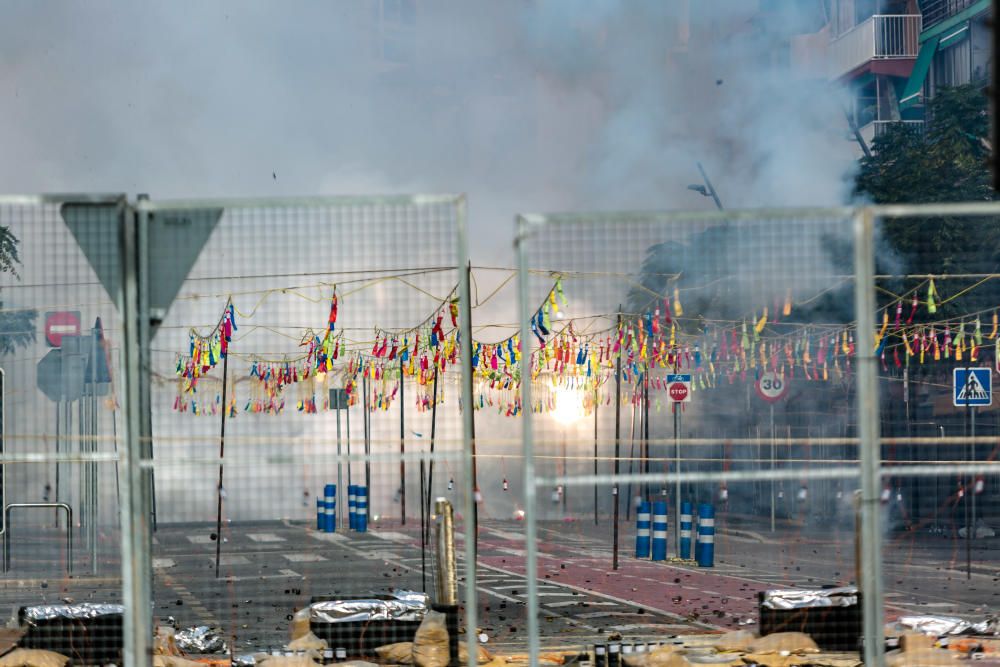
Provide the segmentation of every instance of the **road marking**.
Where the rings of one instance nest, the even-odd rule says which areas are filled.
[[[537,597],[579,597],[579,593],[561,592],[543,592],[541,591],[537,593]],[[527,592],[523,595],[526,596]]]
[[[484,529],[501,538],[511,541],[524,541],[526,537],[522,534],[509,532],[493,528],[484,528]]]
[[[411,539],[409,536],[398,532],[388,531],[367,531],[372,535],[381,539],[395,542],[410,543]]]
[[[240,555],[222,555],[220,559],[220,566],[249,565],[250,561],[247,557]]]
[[[280,537],[272,533],[248,533],[247,536],[253,541],[262,543],[269,542],[282,542],[286,541],[285,538]]]
[[[174,567],[176,564],[174,560],[170,558],[152,558],[152,567],[155,569],[165,569]]]
[[[318,562],[325,561],[328,559],[319,554],[313,553],[289,553],[281,555],[290,562]]]
[[[338,543],[349,542],[349,538],[339,533],[330,533],[312,532],[308,534],[315,539],[322,541]]]
[[[584,607],[597,606],[619,606],[617,602],[605,601],[576,600],[574,601],[569,601],[549,602],[543,603],[543,606],[551,608],[556,608],[574,606]]]
[[[593,619],[605,617],[625,617],[640,616],[645,615],[635,612],[607,611],[599,611],[595,612],[579,613],[573,615],[574,617],[584,619]]]
[[[189,535],[185,537],[190,543],[195,544],[210,544],[214,542],[209,535]]]

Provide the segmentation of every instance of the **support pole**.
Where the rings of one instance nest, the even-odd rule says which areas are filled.
[[[875,301],[874,222],[871,208],[863,208],[854,217],[855,267],[855,298],[858,342],[856,359],[857,367],[857,407],[861,471],[861,513],[862,533],[861,556],[861,579],[864,649],[864,665],[882,665],[884,657],[884,608],[882,575],[880,514],[881,458],[878,382],[878,368],[871,337],[875,330]]]
[[[404,363],[400,355],[399,364],[400,375],[399,382],[400,430],[400,492],[401,514],[401,525],[406,525],[406,489],[405,460],[402,458],[405,454],[405,410],[404,387]]]
[[[341,457],[342,448],[341,427],[341,407],[340,403],[341,397],[341,390],[334,390],[334,396],[336,396],[336,404],[335,408],[336,416],[337,468],[337,484],[335,498],[336,507],[339,511],[340,521],[341,526],[343,526],[343,509],[345,505],[342,501],[343,495],[343,465]]]
[[[644,399],[643,403],[644,409],[643,425],[644,445],[644,472],[648,475],[650,472],[650,433],[649,410],[649,372],[650,368],[648,364],[644,376]],[[644,500],[649,501],[649,481],[643,482],[643,496]]]
[[[223,356],[222,393],[222,415],[220,429],[220,455],[219,474],[217,492],[217,518],[215,575],[217,579],[220,575],[220,569],[222,534],[222,517],[224,490],[223,481],[224,467],[222,461],[224,457],[224,447],[226,416],[227,394],[228,353]],[[339,442],[339,427],[338,429],[338,444]],[[339,426],[339,412],[338,414],[338,428]]]
[[[976,485],[975,474],[971,473],[969,477],[970,481],[967,492],[968,496],[967,500],[971,510],[971,520],[967,522],[967,535],[966,546],[967,568],[967,579],[971,579],[971,547],[972,541],[975,537],[976,515]],[[968,408],[970,416],[970,430],[973,441],[970,443],[969,456],[969,460],[970,464],[975,462],[976,412],[977,414],[977,408],[973,406]]]
[[[595,477],[598,473],[598,422],[599,390],[595,381],[594,400],[594,430],[593,453],[593,467]],[[598,487],[595,483],[593,491],[594,511],[594,524],[598,525],[599,521],[598,516],[598,508],[599,502]]]
[[[673,422],[675,453],[675,472],[678,476],[676,477],[674,498],[675,522],[675,526],[679,527],[680,523],[680,509],[682,501],[682,484],[679,476],[681,472],[681,446],[680,442],[681,424],[681,404],[678,402],[673,402]],[[679,528],[674,532],[677,536],[677,553],[680,554],[680,533]]]
[[[371,441],[370,432],[371,426],[370,422],[369,389],[368,378],[363,373],[362,380],[364,393],[363,404],[364,447],[365,459],[365,485],[367,489],[371,490],[371,474],[370,465]],[[372,504],[369,500],[366,510],[366,521],[370,523],[370,508]]]
[[[430,440],[430,450],[431,458],[428,468],[428,479],[426,493],[426,499],[421,501],[426,505],[428,515],[431,515],[431,506],[433,491],[433,480],[434,464],[433,455],[435,451],[436,425],[437,401],[438,369],[435,365],[432,393],[431,427]],[[424,538],[424,542],[429,542],[430,526],[428,522]]]
[[[474,558],[478,558],[478,512],[481,499],[481,492],[478,483],[477,446],[476,442],[474,398],[472,394],[472,379],[470,375],[469,383],[469,433],[471,453],[471,469],[473,494],[472,517],[472,554]],[[471,296],[471,261],[467,262],[463,285],[466,294]],[[469,318],[468,323],[468,353],[471,360],[472,347],[471,334],[471,300],[468,307]],[[471,375],[471,364],[470,360],[470,371]]]
[[[613,468],[613,472],[616,478],[613,484],[612,492],[614,505],[613,512],[613,552],[612,565],[614,570],[619,569],[619,521],[620,513],[619,484],[617,478],[619,471],[619,462],[621,439],[621,417],[620,413],[621,401],[621,353],[616,360],[616,367],[615,416],[615,446]],[[619,306],[617,318],[618,332],[620,333],[622,321],[621,306]]]
[[[776,451],[775,432],[774,405],[770,404],[770,470],[773,472],[776,468]],[[776,507],[775,482],[773,478],[770,482],[770,530],[773,534],[776,529]]]

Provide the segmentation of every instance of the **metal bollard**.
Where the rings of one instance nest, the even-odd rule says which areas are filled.
[[[327,484],[324,490],[325,502],[324,532],[334,532],[336,527],[336,484]]]
[[[636,558],[650,558],[650,546],[651,504],[647,501],[640,502],[636,516],[637,520],[636,545],[635,554]]]
[[[697,559],[699,567],[713,567],[714,563],[715,510],[713,506],[709,504],[700,504],[699,509],[698,536],[698,541],[700,548]]]
[[[691,558],[692,519],[692,514],[693,510],[691,501],[682,501],[681,508],[679,532],[679,558],[686,560]]]
[[[364,486],[359,486],[356,488],[355,511],[355,525],[357,532],[364,533],[367,529],[367,499],[368,489]]]
[[[356,529],[356,513],[357,485],[349,485],[348,494],[349,529],[354,530]]]
[[[667,554],[667,535],[668,531],[667,512],[667,501],[656,501],[653,503],[652,530],[652,547],[651,549],[653,561],[662,561],[666,560]]]

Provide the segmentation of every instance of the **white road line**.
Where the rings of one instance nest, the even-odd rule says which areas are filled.
[[[287,553],[282,555],[285,559],[291,562],[319,562],[328,560],[324,556],[314,553]]]
[[[174,560],[170,558],[152,558],[152,567],[155,569],[166,569],[174,567],[176,564]]]
[[[272,533],[248,533],[247,537],[256,542],[264,543],[269,542],[283,542],[287,540]]]
[[[246,565],[250,564],[250,560],[244,556],[240,555],[222,555],[220,558],[220,566]]]
[[[195,544],[209,544],[215,541],[207,535],[197,535],[189,535],[185,537],[190,543]]]

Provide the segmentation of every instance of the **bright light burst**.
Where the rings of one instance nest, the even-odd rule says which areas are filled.
[[[570,425],[582,419],[584,415],[583,394],[577,391],[568,389],[560,388],[556,392],[555,408],[552,414],[556,421],[564,425]]]

